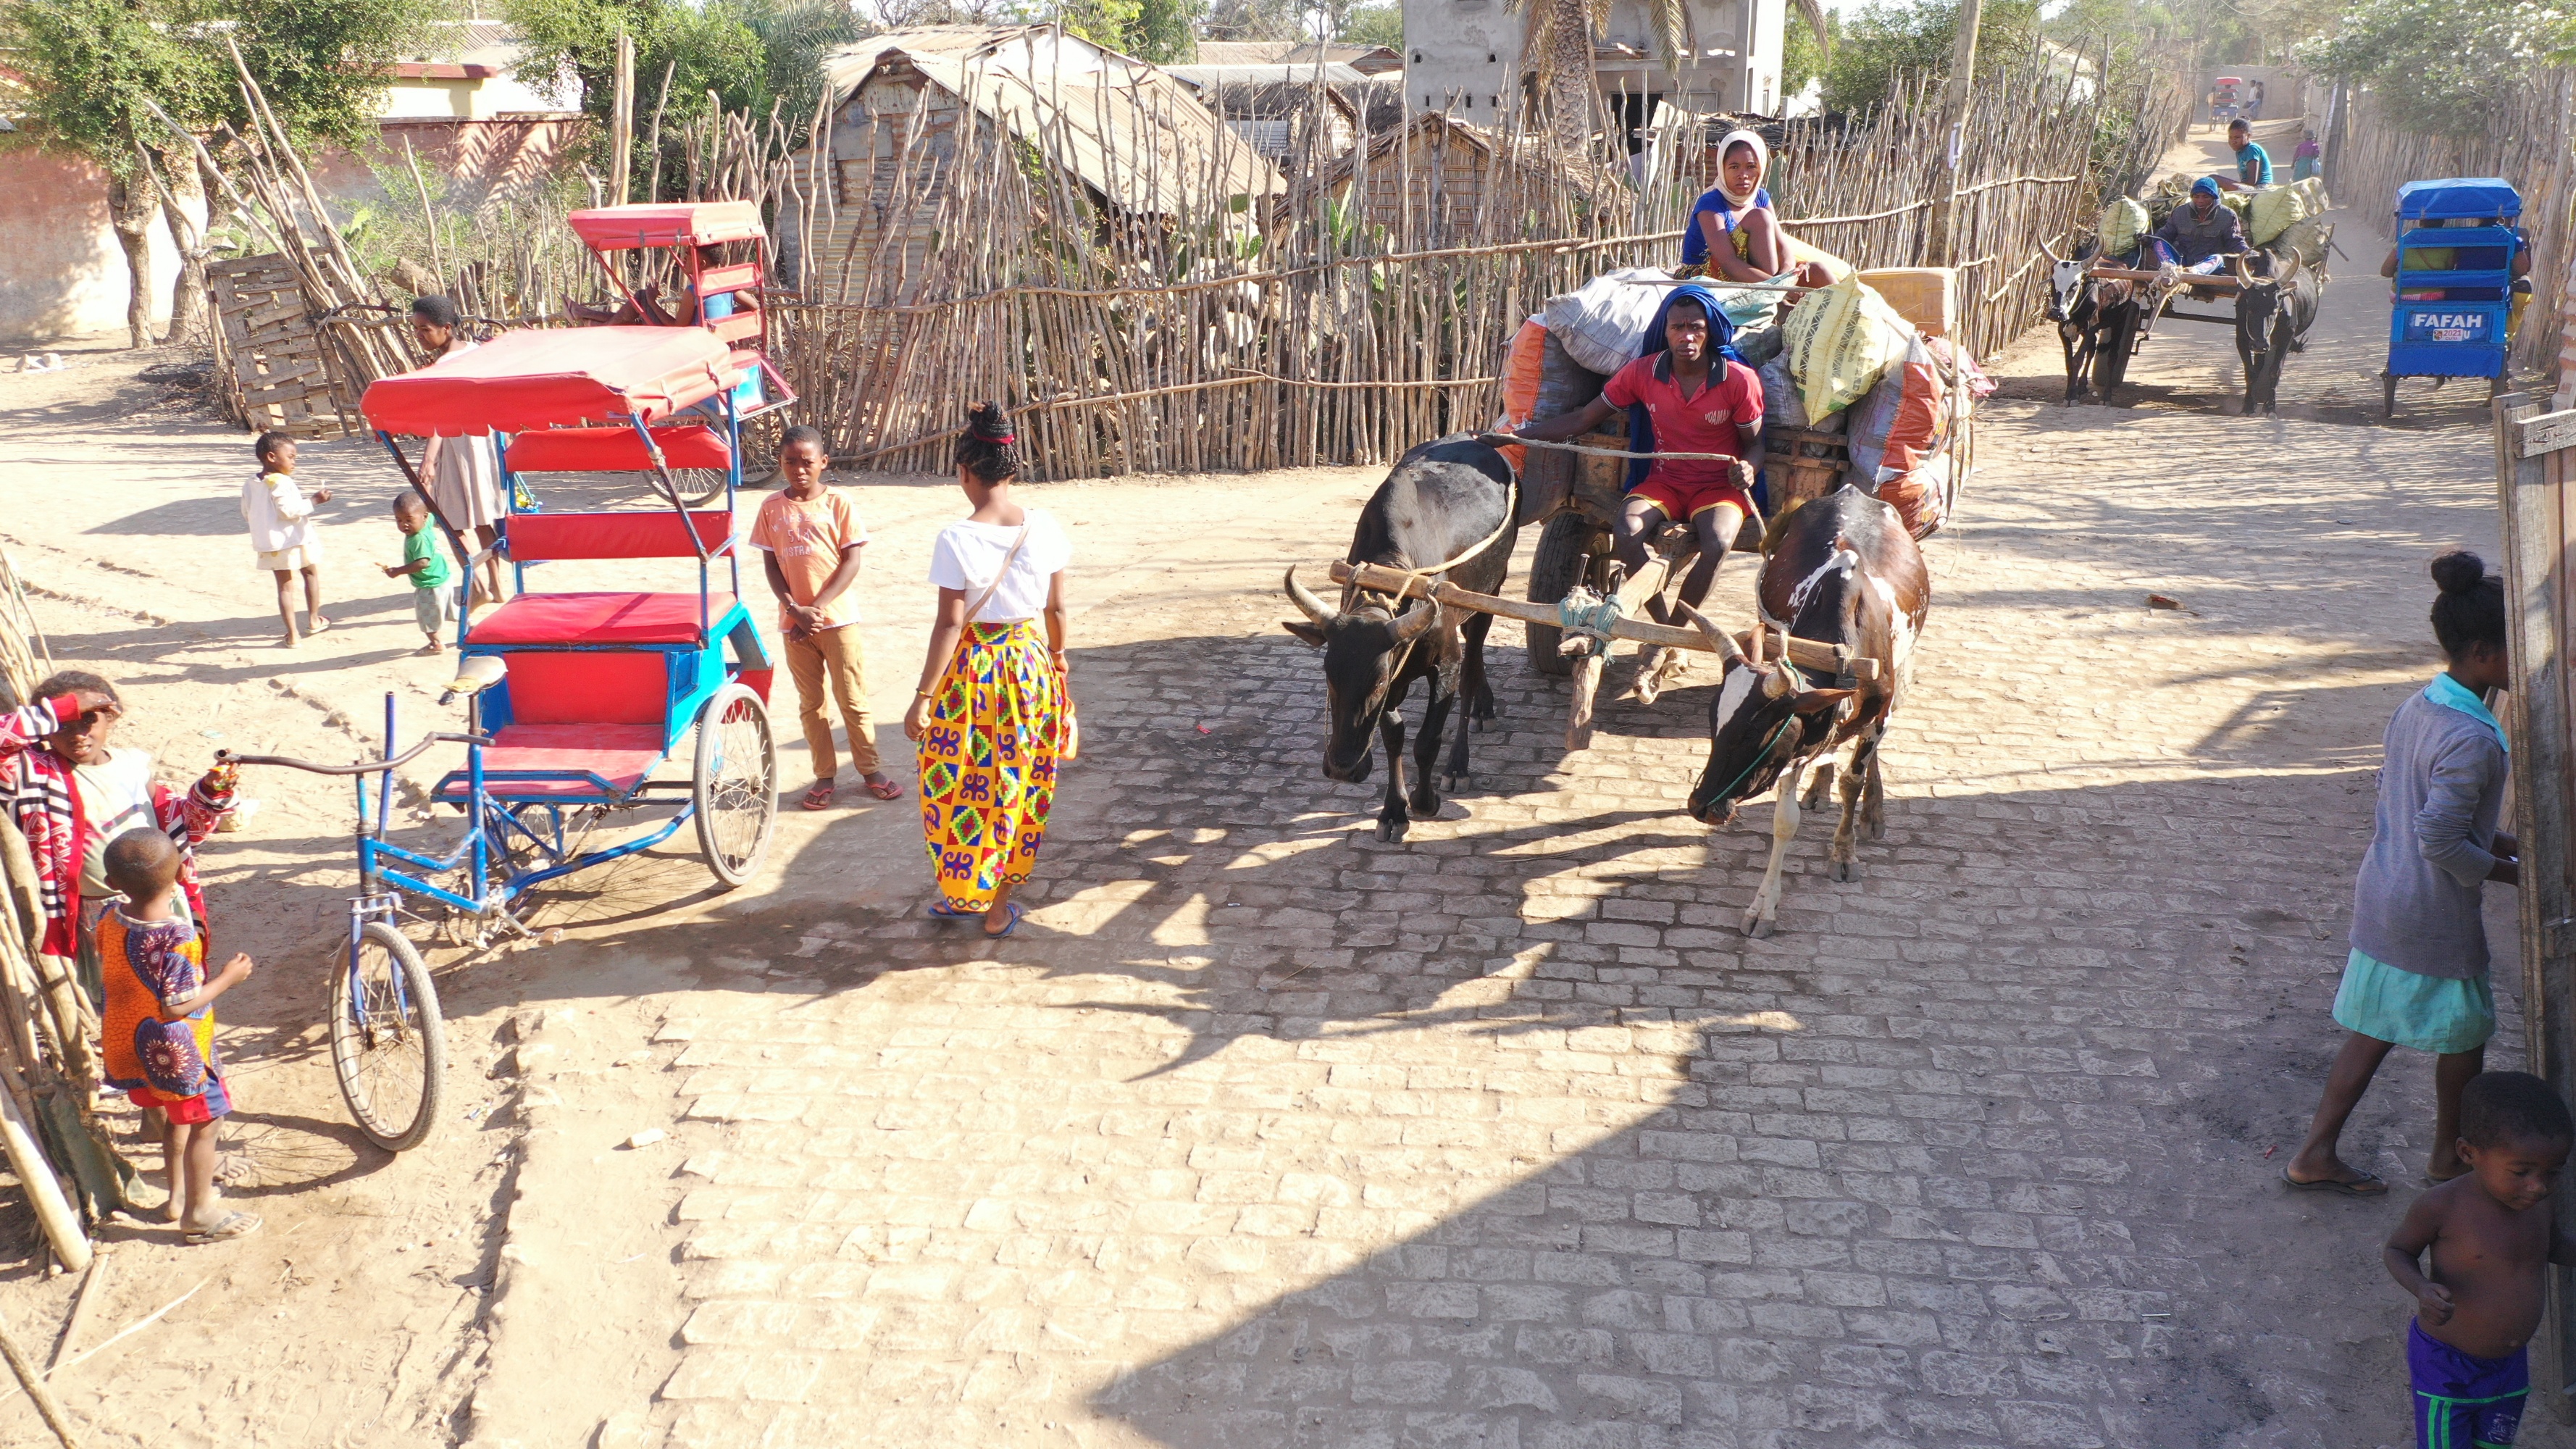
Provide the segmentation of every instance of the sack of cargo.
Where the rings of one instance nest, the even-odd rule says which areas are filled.
[[[2147,207],[2138,200],[2123,196],[2113,200],[2104,207],[2096,223],[2102,254],[2109,256],[2127,256],[2136,246],[2139,238],[2152,230]]]
[[[1927,338],[1909,337],[1907,347],[1860,403],[1851,408],[1848,444],[1853,478],[1866,484],[1885,476],[1909,473],[1935,452],[1948,435],[1950,418],[1947,394]]]
[[[1496,432],[1508,432],[1535,419],[1542,380],[1547,332],[1542,320],[1535,316],[1525,320],[1515,334],[1508,352],[1503,379],[1503,410],[1495,425]],[[1499,449],[1517,472],[1525,466],[1526,447],[1509,446]]]
[[[1671,288],[1634,282],[1670,282],[1671,272],[1647,267],[1616,270],[1597,278],[1575,292],[1547,299],[1543,324],[1573,360],[1595,373],[1610,375],[1641,355],[1641,340]]]
[[[1865,269],[1858,274],[1861,282],[1874,290],[1919,333],[1931,336],[1947,335],[1955,326],[1957,269],[1944,267]]]
[[[1854,273],[1854,266],[1839,256],[1804,242],[1788,232],[1785,222],[1779,232],[1787,253],[1786,259],[1791,270],[1795,271],[1801,264],[1812,262],[1822,267],[1832,281],[1838,282]]]
[[[1776,356],[1760,367],[1759,375],[1764,396],[1763,420],[1766,431],[1775,426],[1823,432],[1840,432],[1846,424],[1848,411],[1829,414],[1820,419],[1811,419],[1805,410],[1798,386],[1784,357]]]
[[[1962,480],[1959,449],[1945,449],[1904,474],[1884,469],[1876,488],[1877,496],[1894,508],[1911,536],[1921,541],[1942,527],[1953,513]]]
[[[2271,246],[2276,253],[2295,254],[2304,266],[2315,267],[2323,264],[2332,233],[2332,224],[2320,215],[2311,215],[2289,226]]]
[[[2305,213],[2312,218],[2330,209],[2321,175],[2312,175],[2291,183],[2291,187],[2302,195]]]
[[[1581,409],[1599,397],[1608,379],[1572,359],[1558,334],[1541,323],[1538,334],[1540,356],[1539,379],[1531,414],[1537,420],[1551,419]],[[1532,523],[1554,511],[1573,490],[1577,455],[1556,449],[1524,448],[1525,460],[1521,467],[1521,522]]]
[[[1784,325],[1785,354],[1800,385],[1807,416],[1818,417],[1841,410],[1869,392],[1891,363],[1901,358],[1915,330],[1871,288],[1854,277],[1810,293],[1798,303]]]
[[[1784,331],[1773,316],[1767,315],[1738,328],[1731,342],[1739,358],[1747,365],[1759,369],[1783,354]]]
[[[2250,205],[2249,241],[2258,246],[2267,245],[2308,214],[2305,195],[2295,186],[2274,186],[2254,192]]]
[[[2239,191],[2221,191],[2220,198],[2221,203],[2237,214],[2241,225],[2250,229],[2252,222],[2252,203],[2255,192]]]

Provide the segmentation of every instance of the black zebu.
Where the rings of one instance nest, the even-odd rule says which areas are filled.
[[[2067,380],[2065,405],[2073,406],[2089,381],[2094,392],[2106,404],[2122,381],[2145,316],[2134,282],[2126,279],[2094,277],[2091,270],[2098,254],[2098,243],[2090,243],[2072,259],[2055,259],[2047,315],[2057,326],[2064,351]]]
[[[1456,734],[1442,785],[1452,791],[1471,784],[1467,722],[1479,728],[1496,713],[1482,648],[1493,616],[1465,611],[1465,618],[1420,599],[1398,615],[1390,598],[1350,588],[1337,611],[1297,582],[1293,567],[1285,578],[1286,592],[1311,621],[1284,624],[1296,636],[1323,649],[1330,727],[1322,769],[1329,780],[1365,782],[1373,762],[1372,731],[1383,736],[1390,763],[1377,833],[1380,841],[1401,841],[1412,818],[1432,818],[1441,804],[1431,774],[1452,704],[1465,697],[1468,717]],[[1346,560],[1408,571],[1457,560],[1442,577],[1474,593],[1501,594],[1517,530],[1511,517],[1513,470],[1500,453],[1471,434],[1458,434],[1418,446],[1405,454],[1366,505]],[[1429,695],[1416,744],[1416,778],[1408,797],[1403,760],[1405,727],[1397,708],[1414,680],[1429,680]]]
[[[1929,578],[1921,553],[1893,508],[1847,484],[1834,494],[1807,502],[1772,525],[1756,590],[1760,617],[1772,632],[1846,647],[1851,657],[1877,660],[1880,674],[1867,684],[1841,682],[1767,655],[1758,629],[1753,656],[1695,610],[1688,615],[1726,661],[1711,715],[1711,750],[1704,773],[1688,799],[1691,816],[1710,825],[1727,824],[1740,804],[1778,781],[1771,854],[1762,883],[1743,923],[1748,936],[1768,936],[1776,919],[1782,864],[1800,823],[1799,780],[1813,759],[1850,741],[1853,753],[1841,774],[1842,817],[1828,856],[1836,880],[1851,879],[1857,821],[1876,839],[1883,835],[1883,792],[1877,748],[1910,680],[1913,647],[1929,611]],[[1829,758],[1804,803],[1815,808],[1834,778]]]
[[[2245,414],[2275,412],[2279,377],[2288,352],[2304,349],[2304,336],[2318,314],[2319,298],[2315,290],[2303,284],[2302,265],[2296,252],[2276,253],[2261,249],[2233,258],[2231,265],[2238,284],[2235,313],[2237,345],[2245,375]],[[2249,257],[2263,269],[2259,275],[2248,267]]]

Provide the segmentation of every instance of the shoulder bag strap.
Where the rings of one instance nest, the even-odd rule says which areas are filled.
[[[971,625],[999,587],[1025,543],[1033,523],[1025,522],[992,580],[971,603],[965,614],[964,622]]]

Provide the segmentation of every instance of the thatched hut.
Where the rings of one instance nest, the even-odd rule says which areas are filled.
[[[1500,134],[1438,112],[1425,112],[1327,167],[1320,178],[1327,195],[1350,208],[1355,222],[1386,228],[1418,245],[1457,245],[1515,238],[1561,223],[1570,211],[1581,211],[1618,183],[1589,162],[1557,158],[1544,137]]]
[[[1044,224],[1103,243],[1120,227],[1157,227],[1170,218],[1225,210],[1284,190],[1280,175],[1185,86],[1158,67],[1093,45],[1052,25],[932,27],[877,36],[835,52],[826,66],[832,97],[824,158],[807,157],[803,169],[816,215],[810,228],[791,216],[781,228],[811,235],[807,295],[894,303],[937,292],[961,274],[961,253],[1022,253],[1027,230]]]

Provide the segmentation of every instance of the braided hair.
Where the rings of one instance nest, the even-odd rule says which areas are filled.
[[[956,444],[954,462],[988,485],[1010,480],[1022,471],[1024,464],[1011,419],[997,402],[985,401],[973,406],[965,431]]]

